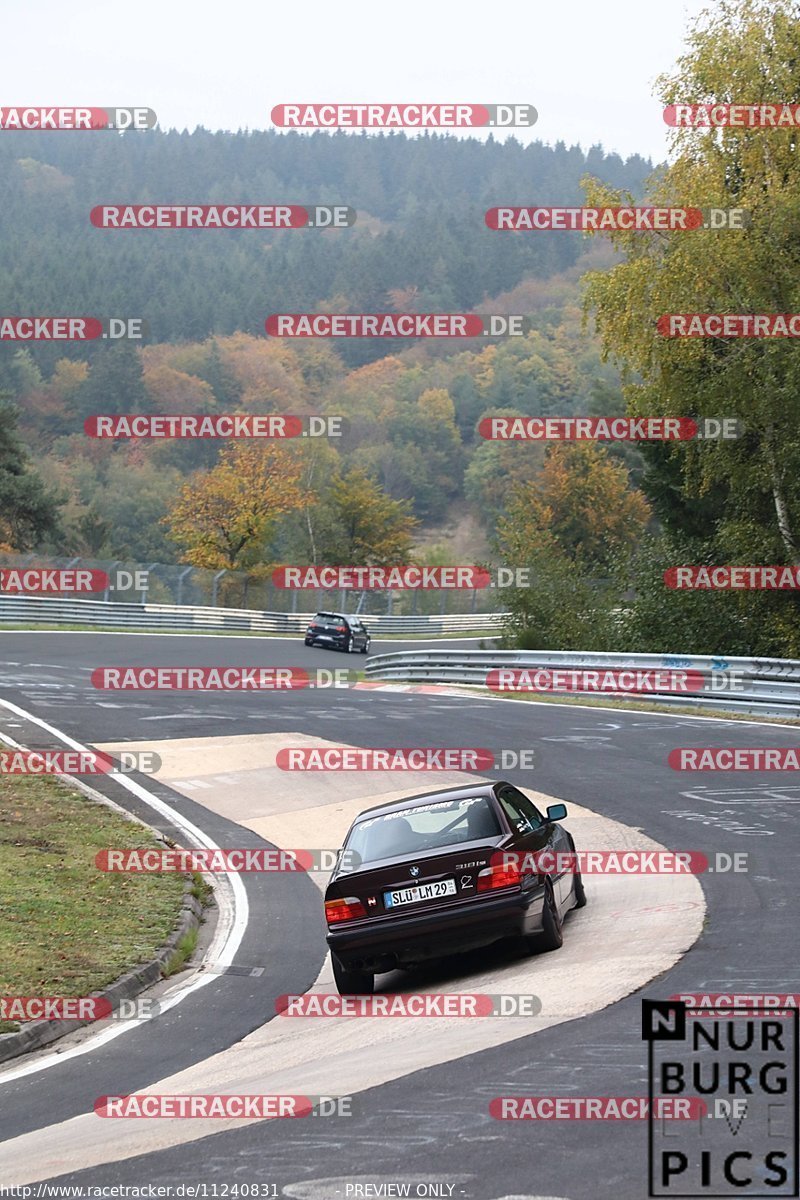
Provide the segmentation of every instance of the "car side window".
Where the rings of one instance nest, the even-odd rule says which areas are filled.
[[[523,834],[538,828],[543,823],[543,819],[533,804],[521,793],[511,787],[500,790],[498,798],[513,829],[517,832]]]

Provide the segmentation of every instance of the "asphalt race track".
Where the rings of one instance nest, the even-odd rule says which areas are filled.
[[[428,1194],[492,1200],[508,1197],[596,1198],[600,1173],[606,1195],[647,1196],[646,1126],[640,1121],[499,1121],[488,1115],[489,1100],[501,1095],[646,1096],[646,1047],[641,1038],[641,997],[663,999],[678,992],[796,992],[796,817],[800,787],[764,773],[678,773],[666,764],[674,746],[798,746],[800,730],[773,725],[388,690],[332,689],[270,693],[98,692],[90,682],[91,670],[102,665],[246,665],[360,668],[365,660],[307,648],[298,640],[64,633],[4,633],[0,637],[0,697],[85,745],[286,733],[363,746],[473,746],[535,750],[535,770],[506,772],[511,782],[589,809],[671,848],[749,854],[748,874],[706,874],[699,877],[708,911],[698,941],[660,978],[600,1011],[385,1082],[353,1095],[352,1117],[251,1123],[148,1154],[52,1177],[58,1184],[275,1184],[274,1195],[315,1199],[356,1194],[347,1185],[425,1181],[445,1188]],[[157,1020],[132,1029],[88,1053],[63,1058],[44,1050],[29,1073],[20,1059],[0,1070],[0,1158],[4,1142],[86,1113],[100,1094],[137,1091],[228,1049],[272,1018],[276,995],[303,992],[313,984],[325,960],[324,929],[316,884],[301,874],[244,875],[250,919],[232,965]],[[258,835],[166,785],[148,781],[147,788],[221,845],[263,845]],[[165,823],[112,781],[102,781],[109,796],[168,832]],[[0,732],[25,743],[33,728],[11,709],[1,708]],[[373,654],[402,648],[389,641],[373,644]],[[60,744],[39,728],[37,745]],[[254,962],[269,968],[254,976]],[[674,921],[687,920],[676,905]]]

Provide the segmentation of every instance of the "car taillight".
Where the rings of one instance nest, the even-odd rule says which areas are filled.
[[[346,632],[347,628],[345,625],[338,625],[335,627],[335,631],[340,632]]]
[[[331,925],[361,918],[366,916],[366,911],[360,900],[354,896],[344,899],[325,901],[325,912],[327,923]]]
[[[489,867],[479,872],[477,878],[477,891],[482,892],[521,885],[521,873],[519,865],[515,862],[504,864],[497,864]]]

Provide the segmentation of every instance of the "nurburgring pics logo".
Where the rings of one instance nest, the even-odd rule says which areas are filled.
[[[317,747],[282,747],[277,753],[276,766],[283,771],[483,771],[503,771],[513,769],[534,769],[534,749],[492,751],[484,748],[456,748],[434,747],[400,748],[364,748],[347,745]]]
[[[119,130],[141,130],[153,128],[157,122],[156,112],[149,107],[111,107],[88,106],[84,107],[0,107],[0,130],[51,131],[96,130],[106,129]]]
[[[93,414],[84,420],[84,434],[93,438],[129,439],[136,438],[171,439],[273,439],[307,437],[343,437],[348,430],[349,424],[345,417],[330,415],[223,414]]]
[[[772,565],[742,566],[721,565],[717,566],[676,566],[667,569],[663,575],[665,585],[672,589],[700,590],[705,589],[728,590],[797,590],[800,586],[800,566]]]
[[[486,440],[555,441],[608,440],[626,441],[651,440],[658,441],[735,439],[741,436],[743,424],[735,418],[641,417],[548,417],[488,416],[481,419],[478,426],[479,435]]]
[[[534,126],[538,117],[537,110],[530,104],[407,103],[288,103],[275,105],[271,112],[272,122],[278,127],[300,129],[355,128],[390,129],[401,128],[433,129],[439,128],[526,127]]]
[[[119,205],[98,205],[91,210],[90,221],[94,227],[106,229],[290,229],[315,228],[345,228],[356,223],[356,210],[344,205],[326,206],[243,204],[125,204]]]
[[[649,1099],[653,1105],[664,1099],[690,1098],[700,1093],[709,1109],[694,1130],[668,1131],[649,1118],[648,1139],[649,1196],[798,1196],[798,1009],[782,1017],[774,1008],[764,1018],[748,1004],[742,1009],[733,1006],[689,1009],[681,999],[664,1001],[642,1000],[642,1038],[647,1042]]]
[[[666,106],[663,111],[663,119],[667,125],[679,128],[710,128],[731,127],[754,128],[776,128],[797,127],[800,123],[800,104],[774,103],[741,104],[675,104]]]
[[[523,336],[531,331],[531,321],[523,315],[444,313],[296,313],[272,314],[265,320],[265,330],[268,335],[280,337],[361,338],[381,337],[394,338],[467,338],[483,336]]]

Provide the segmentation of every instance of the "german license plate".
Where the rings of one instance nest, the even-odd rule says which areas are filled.
[[[388,891],[384,893],[385,908],[398,907],[426,900],[448,896],[456,893],[456,885],[454,879],[418,885],[394,891]]]

